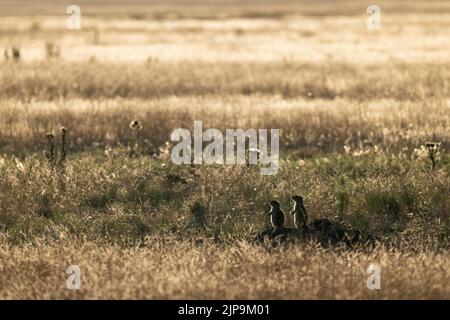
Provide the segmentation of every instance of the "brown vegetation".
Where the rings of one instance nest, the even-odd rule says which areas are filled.
[[[141,1],[105,6],[94,1],[80,1],[84,13],[82,31],[65,30],[65,7],[42,1],[40,16],[27,17],[29,6],[18,6],[25,1],[5,1],[0,14],[1,48],[20,47],[20,59],[0,60],[0,298],[17,299],[72,298],[138,298],[379,299],[449,299],[450,173],[450,63],[448,52],[450,6],[442,1],[379,2],[383,11],[382,30],[370,33],[365,27],[365,4],[360,1],[345,1],[329,6],[300,1],[255,6],[251,0],[238,7],[217,2],[193,6],[188,3],[149,6]],[[178,127],[192,129],[194,120],[203,120],[203,128],[279,128],[281,148],[280,169],[276,176],[262,176],[256,166],[175,166],[170,159],[170,133]],[[277,199],[285,212],[290,212],[294,194],[303,195],[310,219],[326,218],[379,240],[374,250],[361,246],[348,250],[290,243],[276,248],[251,244],[253,236],[268,226],[268,201]],[[67,290],[65,269],[70,265],[78,265],[82,271],[81,290]],[[373,263],[381,266],[382,290],[368,290],[366,268]],[[292,216],[286,216],[285,226],[293,227]]]

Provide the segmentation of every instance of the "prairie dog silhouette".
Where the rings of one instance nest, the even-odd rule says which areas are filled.
[[[304,229],[307,225],[308,217],[307,211],[304,205],[303,199],[304,198],[298,195],[296,195],[291,198],[295,202],[294,207],[294,208],[291,214],[294,216],[294,224],[297,229],[300,230]]]
[[[279,229],[282,228],[285,220],[285,215],[283,211],[281,210],[279,202],[274,200],[269,202],[271,208],[269,213],[271,217],[271,223],[274,229],[274,231]]]
[[[296,195],[291,198],[295,203],[294,208],[291,214],[294,216],[294,223],[296,228],[289,228],[284,226],[285,219],[285,215],[280,207],[280,203],[274,200],[269,202],[271,207],[270,212],[272,227],[266,229],[256,235],[254,241],[261,243],[265,243],[268,239],[273,247],[282,243],[286,243],[292,239],[302,242],[316,242],[325,247],[331,247],[337,245],[342,245],[348,248],[352,248],[358,243],[373,245],[376,239],[372,236],[363,236],[360,231],[349,228],[339,222],[330,220],[325,218],[318,219],[314,219],[308,225],[308,215],[303,202],[303,197]]]

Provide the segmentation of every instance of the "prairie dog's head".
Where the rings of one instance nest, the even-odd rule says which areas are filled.
[[[273,200],[269,202],[269,203],[271,207],[271,208],[275,208],[276,209],[280,208],[280,203],[277,201]]]
[[[303,205],[303,197],[299,195],[294,195],[292,198],[292,200],[301,205]]]

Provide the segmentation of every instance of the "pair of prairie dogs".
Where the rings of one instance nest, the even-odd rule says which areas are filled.
[[[305,206],[304,208],[303,197],[299,196],[300,195],[296,195],[291,198],[295,203],[293,211],[291,213],[294,217],[294,223],[296,228],[300,230],[307,225],[308,216]],[[285,220],[285,216],[284,212],[280,209],[280,203],[274,200],[269,202],[271,207],[269,214],[271,215],[271,223],[274,229],[279,228],[283,226]]]

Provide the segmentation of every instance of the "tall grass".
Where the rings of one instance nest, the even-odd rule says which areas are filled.
[[[119,64],[92,62],[88,64],[82,63],[44,62],[4,64],[0,72],[0,97],[6,98],[37,99],[82,98],[92,99],[109,98],[155,98],[186,95],[191,96],[245,94],[280,95],[287,98],[300,97],[311,99],[323,99],[346,98],[359,100],[378,99],[416,100],[450,97],[449,67],[440,63],[424,63],[404,64],[395,62],[379,65],[357,66],[335,62],[316,64],[299,63],[288,59],[283,62],[264,63],[202,62],[158,62],[146,64]]]
[[[127,127],[132,119],[140,119],[144,125],[139,133],[141,147],[149,152],[163,145],[169,140],[171,132],[177,128],[192,129],[194,120],[203,120],[203,128],[217,128],[221,130],[228,128],[281,128],[280,138],[281,148],[290,150],[305,156],[326,152],[353,153],[375,147],[386,152],[405,152],[410,154],[430,140],[441,142],[443,153],[449,146],[450,106],[445,99],[429,99],[425,101],[401,101],[389,99],[362,101],[338,99],[332,101],[321,99],[284,99],[280,97],[266,96],[219,95],[204,97],[168,97],[150,100],[132,99],[92,100],[61,100],[50,102],[22,102],[15,99],[5,99],[0,102],[0,145],[4,152],[19,154],[40,151],[46,147],[45,133],[63,126],[70,127],[70,147],[73,151],[129,145],[135,143],[135,133]]]
[[[448,256],[442,253],[433,253],[418,251],[414,254],[395,251],[379,248],[369,254],[358,252],[344,252],[334,253],[315,247],[307,246],[269,252],[243,242],[225,246],[214,244],[208,241],[200,245],[185,241],[175,241],[169,238],[163,243],[159,240],[152,241],[148,247],[123,249],[109,247],[100,249],[91,243],[76,242],[69,238],[54,244],[18,247],[0,246],[0,264],[2,268],[0,275],[0,297],[8,299],[137,299],[337,299],[449,299],[450,268]],[[66,269],[71,264],[79,265],[81,272],[81,290],[67,290],[65,286],[67,278]],[[367,285],[368,275],[366,271],[369,265],[375,263],[381,268],[381,290],[368,290]]]
[[[170,235],[180,238],[212,237],[222,241],[229,239],[250,240],[256,232],[268,223],[267,212],[269,199],[278,199],[284,210],[289,211],[293,204],[290,198],[293,194],[303,194],[312,218],[338,219],[355,229],[382,237],[384,242],[396,246],[403,241],[414,241],[428,246],[430,250],[448,247],[450,227],[449,223],[450,193],[448,187],[450,169],[448,157],[444,158],[438,169],[431,170],[427,159],[373,152],[356,158],[337,154],[303,160],[297,157],[282,158],[280,172],[274,177],[260,176],[258,167],[228,166],[180,167],[173,165],[167,157],[152,158],[148,157],[128,158],[125,147],[107,155],[101,153],[81,154],[67,159],[62,184],[60,175],[53,172],[42,157],[35,156],[23,161],[13,157],[2,157],[0,167],[0,230],[11,243],[33,243],[35,238],[44,236],[57,241],[61,232],[101,242],[114,243],[126,246],[144,242],[147,235]]]
[[[446,53],[449,4],[441,1],[378,2],[382,9],[382,29],[374,33],[365,29],[365,1],[340,1],[330,6],[308,1],[266,3],[267,8],[208,1],[199,6],[142,4],[101,6],[94,1],[83,2],[83,29],[76,32],[62,30],[60,16],[19,17],[26,13],[52,12],[60,7],[41,0],[38,6],[19,6],[11,1],[2,8],[0,28],[0,46],[20,45],[22,59],[0,59],[0,298],[158,298],[356,299],[449,298],[450,174],[450,67]],[[177,128],[192,129],[194,120],[203,120],[203,128],[280,129],[280,170],[276,176],[261,176],[257,166],[175,166],[170,159],[170,133]],[[322,248],[313,244],[293,244],[272,248],[251,244],[255,234],[268,225],[268,200],[278,200],[285,212],[291,211],[293,194],[302,194],[311,219],[328,218],[377,239],[375,248]],[[368,290],[366,269],[373,262],[381,267],[382,290]],[[78,265],[82,273],[81,291],[66,290],[67,266]],[[115,61],[102,60],[113,52]],[[288,214],[286,225],[294,226]]]

